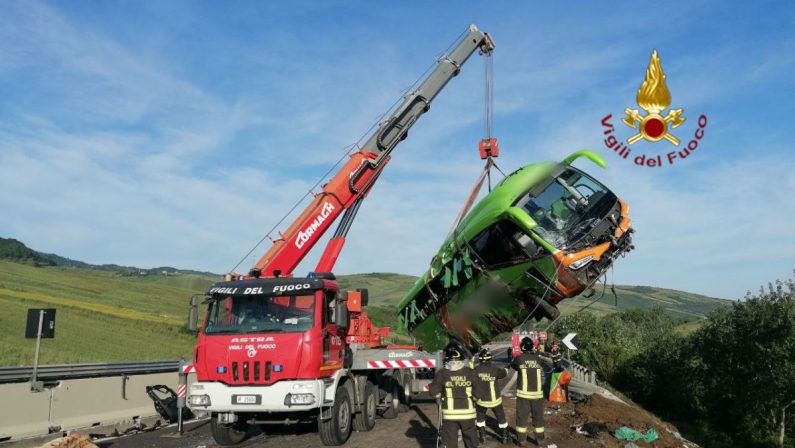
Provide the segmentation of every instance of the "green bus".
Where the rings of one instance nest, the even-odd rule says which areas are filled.
[[[546,162],[527,165],[508,175],[467,214],[450,234],[432,260],[429,268],[398,305],[400,326],[414,336],[424,350],[439,350],[454,338],[471,349],[477,349],[501,333],[510,331],[529,317],[555,319],[559,314],[556,304],[563,299],[577,295],[593,285],[620,255],[632,249],[631,238],[632,229],[627,204],[597,180],[571,165],[577,158],[584,158],[603,168],[607,166],[603,158],[588,149],[572,154],[561,162]]]

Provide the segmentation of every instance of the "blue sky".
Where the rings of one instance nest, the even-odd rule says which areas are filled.
[[[19,238],[35,249],[96,263],[115,263],[147,267],[164,265],[227,272],[319,177],[471,22],[495,38],[495,131],[503,152],[498,162],[506,171],[536,161],[561,158],[579,148],[597,149],[610,164],[605,171],[581,164],[630,203],[638,248],[615,267],[615,282],[663,286],[733,299],[777,277],[788,277],[795,266],[795,157],[790,139],[795,91],[795,5],[791,2],[666,2],[656,12],[638,3],[534,2],[283,2],[72,2],[44,3],[4,2],[0,28],[0,236]],[[483,132],[483,62],[475,55],[393,154],[393,160],[365,203],[336,269],[340,273],[383,271],[420,274],[443,239],[465,195],[482,166],[475,147]],[[695,154],[669,168],[641,168],[608,152],[601,143],[601,118],[612,112],[616,125],[625,106],[635,108],[635,95],[652,49],[659,50],[675,107],[684,108],[688,121],[674,134],[689,141],[700,113],[709,117],[706,135]],[[664,155],[663,145],[640,142],[632,150]],[[263,246],[242,265],[245,271],[267,247]]]

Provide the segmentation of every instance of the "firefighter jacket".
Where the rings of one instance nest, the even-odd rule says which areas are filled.
[[[517,388],[516,397],[526,399],[543,399],[542,382],[543,375],[541,361],[537,353],[527,353],[522,353],[513,360],[511,364],[512,368],[517,371]]]
[[[478,405],[487,408],[492,408],[502,404],[502,398],[497,389],[497,380],[507,377],[507,369],[494,366],[490,364],[483,364],[474,368],[478,378],[481,394],[479,398]]]
[[[442,416],[444,420],[461,420],[476,419],[475,403],[480,391],[475,373],[471,368],[464,366],[456,370],[444,368],[437,372],[434,379],[429,386],[429,392],[432,397],[442,399]]]

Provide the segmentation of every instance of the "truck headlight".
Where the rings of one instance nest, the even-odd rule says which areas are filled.
[[[594,259],[594,255],[589,255],[585,257],[573,262],[569,264],[569,268],[573,270],[577,270],[583,267],[589,263]]]
[[[190,395],[188,399],[190,406],[211,406],[211,400],[209,395],[204,395]]]
[[[315,398],[313,394],[301,393],[294,394],[292,393],[288,393],[285,398],[284,404],[287,406],[298,405],[310,405],[315,402]]]

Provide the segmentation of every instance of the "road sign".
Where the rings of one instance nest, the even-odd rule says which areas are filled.
[[[48,309],[28,309],[25,337],[30,339],[34,339],[38,338],[39,324],[40,317],[42,317],[41,328],[41,338],[47,339],[54,338],[55,328],[55,319],[56,309],[52,308]]]
[[[576,333],[568,333],[563,339],[562,341],[566,347],[572,350],[578,350],[579,345],[580,343]]]
[[[37,380],[38,367],[41,342],[41,338],[54,338],[55,328],[55,317],[56,309],[52,308],[48,309],[28,309],[26,332],[25,338],[36,338],[36,345],[33,370],[31,381],[31,390],[37,392],[43,391],[43,383]]]
[[[539,333],[539,337],[541,341],[546,341],[548,337],[548,336],[546,331],[542,331]]]

